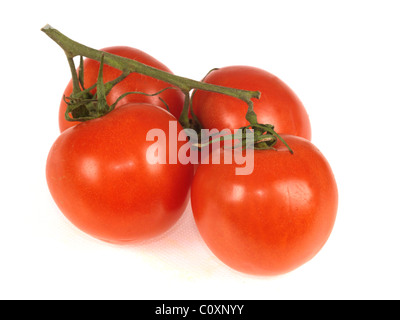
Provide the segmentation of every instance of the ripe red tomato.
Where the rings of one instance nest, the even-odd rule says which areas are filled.
[[[120,107],[100,118],[81,123],[63,132],[53,145],[48,156],[46,172],[49,189],[56,203],[65,216],[75,225],[83,231],[99,239],[115,243],[123,243],[151,238],[164,232],[174,224],[185,210],[189,197],[189,191],[193,175],[193,164],[151,164],[148,159],[147,150],[155,141],[146,141],[148,131],[155,128],[165,132],[166,142],[176,138],[169,135],[169,122],[176,123],[178,132],[183,129],[170,113],[158,107],[146,104],[130,104]],[[161,144],[158,153],[169,157],[168,145],[163,148]],[[176,141],[178,148],[185,142]]]
[[[329,164],[319,150],[306,139],[287,135],[282,135],[294,152],[293,156],[281,142],[276,143],[276,150],[254,150],[254,171],[248,175],[235,175],[235,164],[200,164],[195,175],[191,191],[191,203],[196,224],[205,242],[214,254],[224,263],[234,269],[244,273],[259,275],[276,275],[286,273],[300,266],[315,256],[325,243],[330,235],[334,225],[338,204],[338,193],[335,179]]]
[[[247,66],[229,66],[212,71],[202,80],[207,83],[240,89],[256,91],[260,91],[261,95],[260,99],[253,99],[254,106],[254,110],[257,115],[259,124],[273,124],[276,131],[280,134],[288,134],[302,137],[311,140],[311,127],[308,115],[301,101],[291,89],[280,79],[268,72],[258,68]],[[249,125],[245,118],[248,106],[242,101],[236,98],[221,94],[205,91],[197,90],[193,96],[193,110],[204,128],[211,129],[215,128],[219,130],[228,129],[233,130]]]
[[[154,78],[136,73],[132,73],[126,78],[115,86],[113,88],[107,97],[107,101],[109,105],[113,104],[123,93],[137,91],[152,94],[172,85]],[[131,102],[149,103],[164,108],[166,107],[159,98],[160,97],[166,102],[171,113],[178,119],[183,108],[184,100],[184,94],[179,90],[171,89],[163,92],[159,95],[155,96],[147,96],[139,94],[128,95],[119,102],[117,107]],[[103,49],[101,50],[109,53],[135,60],[147,65],[167,72],[172,73],[166,66],[151,56],[144,52],[134,48],[122,46],[116,46]],[[100,63],[91,59],[85,59],[84,64],[84,80],[85,88],[89,88],[97,82]],[[70,122],[65,119],[65,113],[67,106],[62,98],[60,105],[59,118],[59,126],[61,132],[68,128],[77,124],[77,122]],[[105,82],[111,81],[123,73],[119,70],[104,64],[103,76]],[[65,97],[71,96],[72,91],[72,81],[70,81],[64,92]]]

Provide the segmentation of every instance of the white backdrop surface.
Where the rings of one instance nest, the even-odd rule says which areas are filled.
[[[1,11],[1,90],[2,94],[0,136],[1,141],[0,262],[0,299],[400,299],[400,268],[400,180],[398,147],[400,104],[400,7],[397,1],[253,1],[119,1],[16,1],[3,3]],[[240,64],[257,66],[273,73],[283,80],[297,93],[309,113],[313,132],[313,142],[329,160],[337,180],[339,191],[339,208],[336,224],[328,243],[313,260],[293,272],[277,277],[254,277],[235,272],[218,261],[204,244],[196,229],[189,206],[182,218],[173,228],[159,238],[139,244],[122,247],[103,243],[81,232],[65,219],[52,200],[45,180],[45,164],[48,151],[58,135],[58,108],[62,93],[70,77],[67,62],[61,49],[39,30],[48,23],[78,42],[98,49],[115,45],[127,45],[143,50],[168,66],[175,74],[199,80],[212,68]]]

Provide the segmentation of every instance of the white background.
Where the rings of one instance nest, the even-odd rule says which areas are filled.
[[[3,2],[0,14],[1,34],[1,76],[0,137],[1,141],[0,262],[0,298],[5,299],[400,299],[400,274],[400,175],[399,171],[400,59],[400,12],[398,1],[252,1],[152,1],[16,1]],[[220,263],[205,246],[195,228],[189,208],[175,227],[158,239],[138,245],[120,247],[103,243],[84,234],[71,225],[58,210],[48,191],[45,178],[45,164],[48,151],[58,135],[58,108],[62,93],[70,77],[67,62],[61,49],[39,30],[48,23],[73,39],[97,49],[114,45],[128,45],[145,51],[164,63],[176,74],[199,80],[212,68],[238,64],[253,65],[272,72],[286,82],[304,102],[312,123],[313,142],[325,155],[331,164],[338,183],[340,202],[336,225],[328,243],[313,260],[289,274],[271,278],[247,276],[231,270]]]

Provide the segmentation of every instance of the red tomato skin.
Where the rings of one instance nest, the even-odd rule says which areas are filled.
[[[191,196],[191,203],[196,224],[202,237],[215,256],[231,268],[246,274],[269,276],[282,274],[292,271],[307,262],[317,254],[329,238],[335,222],[338,205],[338,192],[335,179],[329,164],[319,150],[306,139],[287,135],[282,136],[294,151],[293,155],[279,142],[276,150],[256,150],[254,154],[254,170],[252,174],[239,176],[235,175],[235,165],[221,164],[201,164],[198,168],[192,185]]]
[[[155,142],[146,140],[146,133],[153,128],[163,129],[166,134],[166,141],[169,141],[168,129],[169,121],[177,121],[172,115],[163,109],[147,104],[130,104],[120,107],[103,117],[85,122],[64,131],[53,145],[48,156],[46,172],[49,189],[60,210],[74,225],[91,236],[109,242],[122,244],[149,239],[161,234],[170,228],[179,218],[186,208],[189,198],[189,191],[193,175],[193,166],[179,164],[150,164],[146,159],[147,148]],[[177,123],[178,132],[182,129]],[[178,147],[184,142],[178,142]],[[167,160],[169,153],[167,149]]]
[[[247,66],[227,66],[211,72],[202,80],[207,83],[239,89],[262,92],[260,99],[252,99],[254,106],[254,110],[257,115],[258,122],[262,124],[273,124],[276,131],[280,134],[286,134],[298,136],[311,140],[311,124],[306,110],[299,98],[284,82],[274,75],[264,70],[255,67]],[[205,91],[197,90],[193,96],[192,102],[194,111],[204,128],[221,130],[226,129],[234,130],[249,124],[245,118],[248,107],[246,103],[236,98],[221,94]]]
[[[171,87],[170,84],[148,76],[132,72],[129,76],[115,86],[107,96],[107,101],[109,105],[113,104],[123,93],[136,91],[143,92],[149,94],[153,94],[167,87]],[[178,119],[183,108],[184,100],[184,94],[179,90],[169,89],[156,96],[147,96],[139,94],[128,95],[119,102],[117,107],[130,103],[149,103],[167,109],[159,98],[160,97],[166,102],[172,114]],[[148,54],[138,49],[125,46],[115,46],[102,49],[102,51],[131,59],[166,72],[172,73],[170,69],[160,62]],[[84,59],[84,78],[85,88],[88,88],[97,82],[100,62],[90,59]],[[59,126],[61,132],[68,128],[77,124],[77,122],[70,122],[65,119],[65,113],[67,106],[63,99],[61,99],[59,113]],[[103,72],[104,82],[112,81],[123,73],[119,70],[104,64]],[[71,95],[73,86],[72,87],[72,79],[67,86],[63,94],[67,97]],[[95,93],[94,89],[91,93]]]

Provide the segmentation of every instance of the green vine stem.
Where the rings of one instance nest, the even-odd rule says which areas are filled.
[[[77,56],[83,56],[100,62],[103,54],[104,56],[104,63],[110,66],[118,69],[126,73],[130,73],[134,72],[149,76],[168,83],[179,88],[185,92],[188,92],[194,89],[209,91],[224,94],[235,97],[242,100],[247,103],[253,98],[260,98],[260,92],[256,91],[250,91],[231,88],[208,84],[172,74],[143,64],[137,61],[115,55],[88,47],[70,39],[56,29],[48,25],[40,29],[59,45],[65,52],[68,58],[73,58]]]
[[[69,38],[53,27],[46,25],[41,30],[61,47],[65,52],[73,75],[74,88],[83,87],[83,77],[80,73],[79,79],[75,71],[73,57],[80,56],[82,65],[82,57],[86,57],[103,63],[122,71],[121,79],[115,79],[116,83],[131,73],[139,73],[166,82],[179,89],[185,94],[185,102],[184,109],[179,120],[185,129],[191,126],[188,117],[188,111],[192,112],[190,97],[189,93],[193,90],[201,90],[213,92],[230,96],[240,99],[247,104],[248,108],[246,115],[246,119],[255,132],[256,139],[255,143],[262,149],[270,149],[275,142],[267,143],[272,135],[275,139],[282,140],[274,130],[272,126],[259,124],[257,120],[257,116],[253,109],[253,98],[259,99],[261,94],[259,91],[251,91],[232,88],[210,84],[175,75],[146,65],[134,60],[115,55],[88,47]],[[73,92],[81,96],[87,89],[82,92]],[[269,134],[268,139],[262,135]],[[109,86],[113,84],[113,82],[105,84]],[[110,91],[109,87],[104,91]]]

